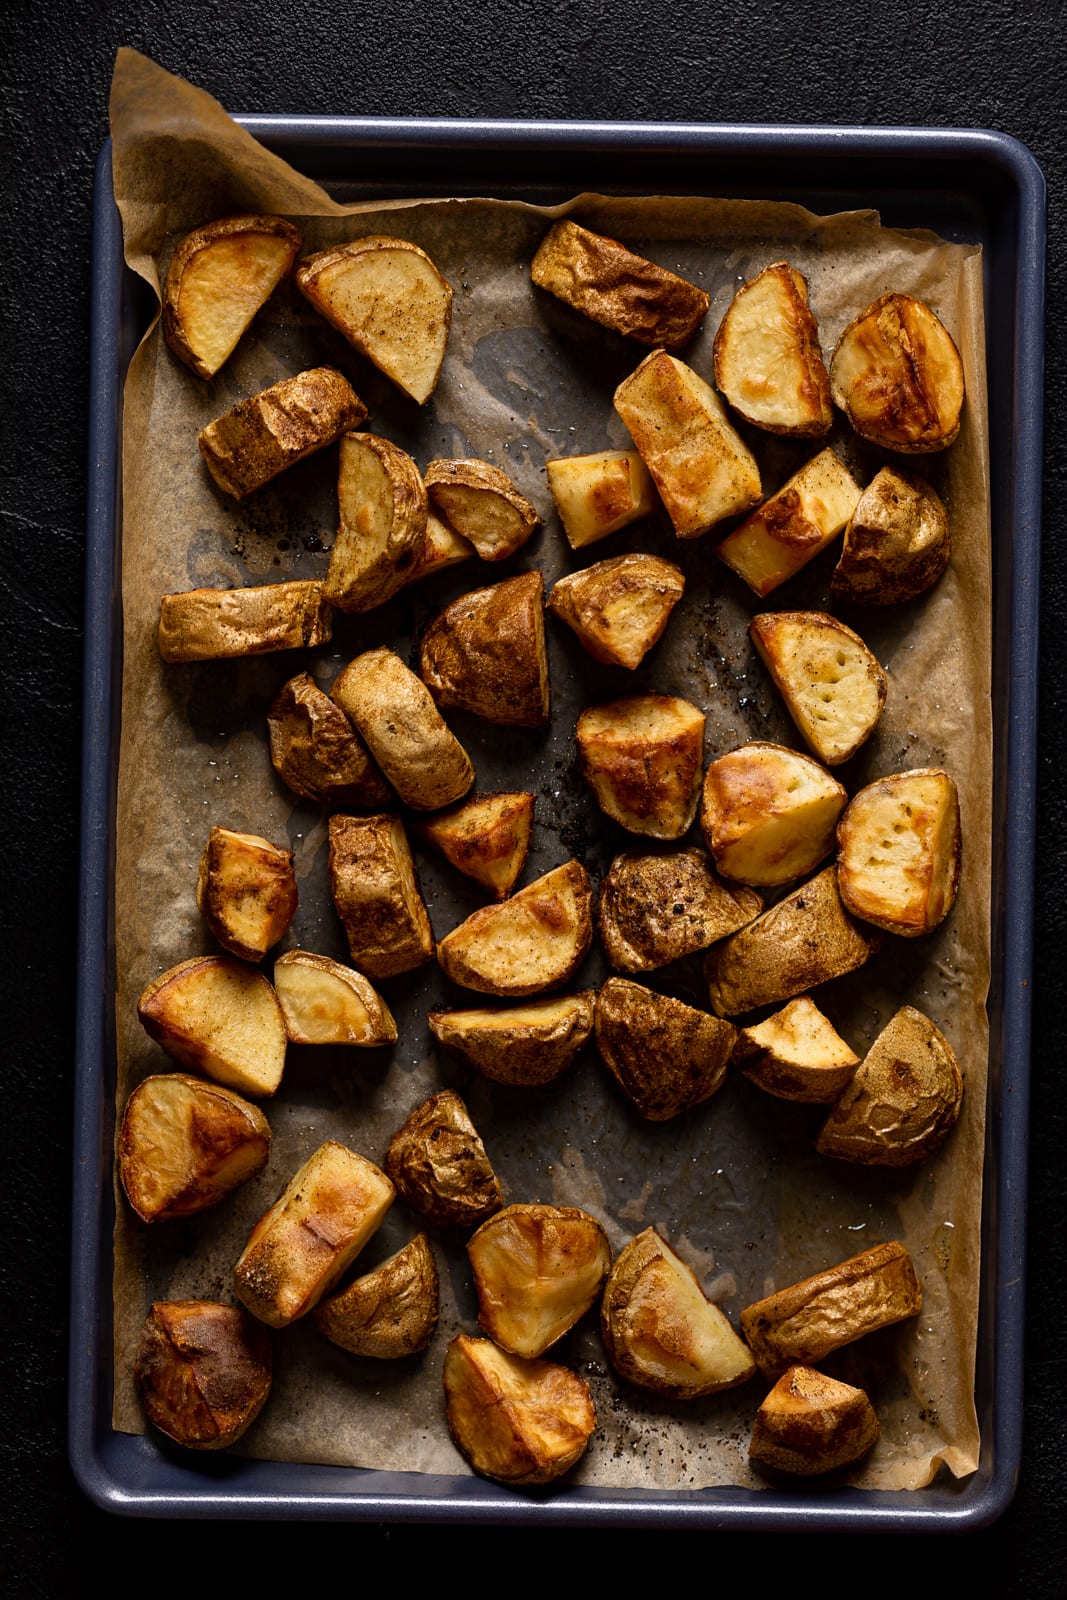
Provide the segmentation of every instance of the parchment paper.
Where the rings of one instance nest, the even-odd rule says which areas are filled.
[[[825,1367],[868,1390],[881,1420],[881,1442],[854,1481],[869,1487],[921,1487],[944,1465],[961,1476],[978,1464],[973,1394],[986,1075],[991,785],[988,462],[980,251],[883,227],[872,212],[818,218],[795,205],[584,194],[553,210],[495,199],[340,203],[257,144],[206,95],[123,49],[111,93],[116,185],[128,262],[156,291],[177,238],[210,218],[242,210],[280,213],[302,226],[306,251],[365,234],[396,233],[423,246],[456,290],[453,325],[439,388],[420,411],[283,286],[215,380],[205,384],[175,360],[154,328],[133,359],[126,388],[123,443],[125,652],[117,832],[118,1106],[145,1075],[173,1065],[136,1022],[136,998],[152,977],[212,945],[194,906],[198,858],[213,823],[262,834],[295,850],[301,906],[284,944],[348,958],[326,883],[326,820],[277,781],[266,753],[265,712],[283,682],[305,668],[325,687],[358,651],[388,642],[410,661],[420,628],[456,595],[537,565],[548,586],[567,570],[634,549],[654,549],[683,566],[688,587],[663,639],[634,674],[594,664],[568,629],[548,619],[554,719],[545,734],[494,728],[458,713],[448,719],[475,761],[478,787],[536,790],[535,840],[522,883],[577,854],[597,880],[632,839],[600,814],[577,772],[572,729],[582,706],[642,689],[682,694],[706,709],[708,759],[751,737],[801,743],[746,636],[760,604],[714,557],[714,538],[679,543],[662,514],[576,555],[567,548],[543,476],[546,458],[630,445],[611,395],[645,353],[531,288],[527,266],[551,216],[572,215],[704,285],[713,308],[685,359],[709,378],[713,333],[740,282],[785,256],[806,275],[827,353],[850,318],[889,289],[915,294],[934,305],[961,347],[968,390],[961,435],[945,454],[908,460],[949,503],[954,546],[951,568],[932,594],[909,606],[842,613],[886,666],[891,688],[880,729],[840,775],[851,793],[878,774],[943,764],[960,785],[965,865],[955,912],[927,939],[891,939],[868,968],[819,992],[818,1002],[861,1054],[900,1003],[914,1003],[939,1023],[958,1053],[967,1083],[962,1116],[943,1151],[918,1167],[889,1173],[815,1157],[821,1109],[778,1102],[735,1075],[711,1102],[663,1126],[643,1122],[616,1089],[590,1046],[558,1083],[536,1092],[492,1086],[434,1046],[424,1019],[429,1007],[480,1004],[429,967],[381,985],[401,1030],[394,1050],[291,1049],[282,1090],[265,1106],[275,1141],[268,1168],[219,1207],[183,1222],[141,1226],[119,1195],[115,1244],[116,1428],[145,1431],[130,1372],[141,1323],[153,1298],[232,1298],[232,1267],[253,1223],[323,1138],[336,1137],[380,1163],[390,1137],[419,1102],[447,1084],[461,1089],[510,1200],[581,1204],[601,1219],[616,1250],[647,1225],[659,1227],[734,1321],[745,1304],[891,1237],[907,1243],[925,1292],[922,1316],[842,1350]],[[366,617],[337,617],[331,647],[246,660],[164,668],[155,642],[162,593],[324,575],[336,524],[336,451],[302,462],[239,509],[215,491],[195,445],[198,430],[244,395],[320,362],[340,367],[370,407],[370,426],[426,463],[435,456],[473,455],[501,464],[544,515],[544,528],[508,563],[471,562],[423,582]],[[440,1329],[425,1356],[393,1364],[352,1359],[300,1322],[276,1336],[274,1394],[237,1451],[272,1459],[455,1473],[466,1470],[444,1427],[439,1367],[453,1333],[478,1330],[463,1236],[430,1228],[443,1282]],[[690,1405],[663,1402],[616,1382],[590,1317],[553,1352],[591,1382],[599,1426],[574,1478],[581,1482],[654,1489],[766,1484],[747,1467],[747,1440],[763,1381]],[[474,885],[420,851],[422,885],[438,938],[484,901]],[[772,492],[818,447],[744,430]],[[836,548],[771,597],[769,608],[826,608]],[[423,1226],[399,1201],[356,1267],[364,1271]],[[642,980],[706,1009],[697,958]],[[865,483],[885,458],[838,421],[830,442]],[[608,970],[595,950],[577,983],[598,983]]]

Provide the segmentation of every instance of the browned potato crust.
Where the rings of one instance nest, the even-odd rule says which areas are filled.
[[[597,998],[595,1020],[596,1043],[602,1058],[639,1113],[650,1121],[665,1121],[707,1100],[722,1087],[737,1037],[733,1025],[626,979],[611,977],[602,985]]]
[[[540,878],[500,904],[479,909],[439,942],[437,954],[442,969],[452,981],[480,992],[520,998],[560,986],[573,977],[592,944],[592,891],[588,875],[580,863],[572,860]]]
[[[882,468],[864,491],[845,530],[842,553],[831,580],[831,593],[836,600],[857,604],[886,605],[910,601],[932,588],[946,570],[952,553],[948,511],[932,487],[917,475],[887,466]]]
[[[405,804],[419,810],[436,810],[461,798],[474,783],[474,769],[466,752],[442,718],[427,688],[393,651],[383,647],[358,656],[339,675],[332,686],[332,697],[361,733],[383,773]]]
[[[160,655],[166,663],[185,663],[241,657],[297,648],[310,648],[329,641],[332,633],[332,613],[320,581],[297,581],[235,589],[200,589],[162,596],[158,637]]]
[[[326,596],[336,608],[349,613],[362,613],[386,602],[406,583],[418,560],[425,542],[427,519],[427,494],[414,459],[388,441],[368,433],[346,433],[340,442],[338,487],[339,525],[325,582]]]
[[[263,1096],[275,1093],[283,1074],[287,1039],[282,1011],[270,983],[257,969],[231,956],[195,957],[167,970],[147,985],[138,1002],[138,1017],[147,1032],[178,1062],[243,1093]]]
[[[860,436],[888,449],[909,453],[939,451],[951,444],[958,434],[964,395],[963,365],[955,343],[931,307],[906,294],[888,293],[873,302],[843,331],[832,357],[830,373],[832,396]]]
[[[526,1361],[498,1349],[490,1340],[474,1340],[461,1333],[448,1345],[443,1372],[448,1425],[455,1444],[477,1473],[513,1486],[536,1486],[556,1480],[572,1467],[584,1452],[597,1420],[587,1383],[564,1367],[542,1360]]]
[[[281,849],[260,836],[236,832],[216,825],[212,828],[200,861],[196,894],[198,909],[211,933],[226,950],[248,961],[258,961],[283,937],[297,911],[298,895],[292,851]]]
[[[592,1031],[596,991],[590,988],[571,996],[556,997],[519,1006],[450,1012],[430,1012],[427,1019],[431,1031],[440,1043],[455,1051],[490,1080],[518,1087],[537,1087],[554,1080],[567,1068]]]
[[[784,261],[769,266],[739,288],[719,327],[713,348],[715,382],[737,412],[750,422],[774,434],[821,438],[833,425],[829,381],[819,343],[818,326],[808,304],[808,285],[803,275]]]
[[[222,1449],[238,1440],[260,1413],[271,1388],[272,1352],[270,1332],[240,1307],[205,1301],[154,1302],[143,1325],[134,1374],[147,1419],[176,1443],[189,1449]]]
[[[541,520],[536,509],[501,469],[480,459],[439,459],[430,462],[424,475],[428,496],[460,535],[469,540],[482,559],[492,561],[504,560],[516,552],[529,538]]]
[[[425,1234],[421,1233],[373,1271],[353,1281],[346,1289],[320,1302],[312,1314],[317,1328],[330,1341],[357,1356],[386,1360],[400,1359],[421,1351],[430,1343],[437,1325],[439,1309],[439,1278],[433,1253]]]
[[[531,836],[535,798],[532,793],[517,791],[476,796],[414,828],[415,835],[438,849],[453,866],[501,898],[510,893],[525,863]]]
[[[633,670],[663,634],[673,608],[683,594],[685,580],[678,566],[653,555],[635,553],[609,559],[558,580],[551,592],[547,607],[572,628],[593,659]]]
[[[904,937],[919,937],[937,928],[954,905],[960,880],[962,845],[958,793],[953,779],[941,769],[930,768],[895,774],[877,780],[855,795],[838,824],[838,873],[842,899],[848,910],[881,928]]]
[[[429,918],[421,893],[403,825],[398,818],[382,814],[363,818],[335,815],[329,819],[329,873],[332,899],[346,931],[353,965],[373,979],[387,978],[413,969],[434,956],[434,941]]]
[[[886,674],[859,635],[828,613],[812,612],[769,612],[753,617],[749,632],[760,656],[771,675],[798,730],[816,756],[831,767],[850,759],[875,729],[883,713],[888,689]]]
[[[272,765],[288,787],[298,795],[325,805],[349,806],[377,809],[388,803],[393,793],[377,769],[363,741],[341,709],[305,672],[292,677],[280,690],[271,707],[267,718]]]
[[[823,551],[842,532],[861,495],[860,487],[832,449],[825,450],[805,464],[778,492],[762,503],[719,544],[715,554],[739,575],[757,596],[763,599]]]
[[[397,1042],[397,1025],[387,1005],[362,974],[327,957],[302,950],[292,950],[279,957],[274,966],[274,984],[290,1041],[302,1044],[344,1044],[369,1048]]]
[[[421,643],[419,673],[439,705],[457,707],[496,724],[538,728],[548,723],[550,700],[548,665],[544,639],[543,580],[540,571],[531,571],[461,597],[443,610],[428,627]]]
[[[237,215],[214,220],[184,236],[172,255],[162,289],[162,331],[171,351],[201,378],[210,379],[220,370],[258,312],[290,269],[302,242],[298,229],[280,217],[265,215]]]
[[[764,886],[780,886],[813,870],[833,850],[836,823],[847,801],[846,789],[810,758],[771,742],[753,741],[711,762],[705,775],[700,818],[702,834],[720,872],[731,880]]]
[[[629,250],[618,241],[595,233],[571,221],[557,222],[543,240],[531,264],[532,281],[595,322],[643,344],[678,350],[692,340],[710,305],[709,295],[686,280]]]
[[[615,858],[600,887],[597,913],[598,931],[610,964],[620,972],[652,971],[683,956],[694,953],[731,934],[755,918],[764,909],[761,897],[751,889],[727,887],[717,878],[704,851],[690,849],[660,854],[623,853]]]
[[[804,1476],[819,1475],[855,1464],[871,1451],[879,1436],[879,1421],[865,1392],[799,1364],[784,1373],[755,1414],[749,1452],[750,1459],[761,1467]]]
[[[120,1178],[131,1207],[145,1223],[189,1215],[214,1205],[262,1169],[270,1152],[270,1127],[260,1110],[230,1090],[184,1074],[158,1074],[145,1079],[128,1098],[122,1120],[118,1144]]]
[[[806,1103],[831,1103],[844,1091],[860,1060],[808,996],[790,1001],[782,1010],[758,1025],[741,1030],[733,1060],[741,1065],[745,1076],[763,1090],[779,1098]]]
[[[480,1325],[500,1348],[531,1360],[541,1355],[573,1327],[594,1302],[611,1265],[611,1249],[601,1224],[590,1214],[578,1208],[531,1204],[509,1206],[484,1222],[468,1242],[467,1250],[478,1296]]]
[[[586,455],[548,460],[545,465],[548,484],[571,549],[578,549],[600,540],[654,511],[658,501],[652,479],[638,452],[611,450]]]
[[[241,402],[203,429],[197,439],[206,464],[220,490],[239,501],[265,485],[285,469],[330,444],[365,420],[368,410],[346,379],[332,368],[320,367],[290,377]]]
[[[697,811],[703,762],[704,714],[690,702],[675,696],[648,694],[621,699],[582,711],[576,730],[580,767],[601,809],[628,831],[664,840],[678,839],[688,830]]]
[[[437,1224],[475,1225],[499,1209],[503,1201],[500,1186],[483,1145],[461,1097],[454,1090],[445,1090],[419,1105],[391,1141],[386,1158],[386,1170],[405,1202]]]

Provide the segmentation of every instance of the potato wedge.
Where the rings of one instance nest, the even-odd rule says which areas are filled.
[[[440,706],[460,708],[495,724],[524,727],[543,727],[549,720],[550,688],[544,636],[543,579],[540,571],[532,571],[462,596],[442,611],[427,628],[420,647],[419,674]]]
[[[434,939],[403,825],[397,817],[381,814],[368,817],[333,815],[329,821],[329,874],[332,899],[347,935],[353,966],[373,979],[382,979],[412,970],[433,957]]]
[[[439,1278],[433,1252],[425,1234],[419,1233],[405,1246],[369,1273],[354,1280],[344,1290],[319,1302],[313,1313],[315,1325],[327,1339],[352,1354],[379,1360],[399,1360],[425,1349],[433,1337],[439,1314]]]
[[[435,1038],[460,1056],[490,1080],[516,1087],[538,1087],[556,1079],[569,1065],[592,1032],[596,991],[589,988],[576,994],[505,1008],[428,1013],[428,1024]]]
[[[854,915],[903,937],[918,937],[932,931],[943,921],[955,902],[960,879],[962,847],[958,793],[953,779],[941,769],[929,768],[886,776],[856,793],[838,825],[838,877],[843,902]]]
[[[536,509],[501,469],[484,461],[472,459],[437,459],[428,464],[425,474],[426,489],[430,499],[453,527],[472,544],[481,558],[490,561],[506,560],[527,541],[541,521]]]
[[[375,765],[364,742],[342,710],[305,672],[295,675],[281,688],[267,715],[271,762],[285,784],[300,796],[325,805],[377,809],[391,801],[392,791]]]
[[[587,1384],[567,1368],[542,1360],[526,1361],[498,1349],[491,1340],[476,1340],[459,1333],[447,1348],[443,1371],[448,1424],[454,1443],[477,1473],[512,1486],[537,1486],[556,1480],[577,1463],[595,1429],[596,1414]]]
[[[255,317],[292,266],[303,240],[297,228],[278,216],[240,215],[216,219],[188,233],[178,244],[170,260],[162,291],[162,330],[171,351],[201,378],[210,379],[220,370]]]
[[[888,293],[875,300],[842,333],[831,359],[830,378],[833,401],[844,411],[857,434],[883,448],[908,453],[923,453],[945,449],[958,435],[964,395],[964,373],[959,351],[944,325],[927,304],[906,294]]]
[[[262,1169],[270,1153],[270,1127],[260,1110],[230,1090],[185,1074],[158,1074],[144,1079],[130,1095],[125,1106],[118,1141],[119,1175],[129,1203],[144,1223],[190,1215],[215,1204]]]
[[[725,518],[747,511],[761,499],[762,489],[758,464],[730,423],[720,398],[694,371],[662,350],[655,350],[617,387],[614,404],[648,469],[679,538],[697,538]]]
[[[685,580],[678,566],[653,555],[637,553],[609,559],[560,579],[552,588],[547,608],[573,629],[589,654],[602,663],[634,669],[663,634],[672,611],[684,591]]]
[[[461,798],[474,783],[474,769],[467,754],[441,716],[427,688],[394,652],[384,647],[357,656],[335,679],[330,695],[361,734],[382,772],[405,804],[417,810],[436,810]]]
[[[749,1450],[750,1460],[759,1466],[797,1475],[820,1475],[856,1464],[874,1447],[880,1432],[877,1416],[865,1392],[803,1365],[789,1367],[766,1397],[755,1416]]]
[[[833,850],[836,824],[847,801],[846,789],[812,759],[774,743],[753,741],[711,762],[705,775],[700,816],[701,831],[718,870],[729,879],[749,885],[780,886],[812,871]]]
[[[804,465],[780,490],[761,505],[720,543],[715,554],[738,574],[756,595],[763,599],[823,551],[841,533],[860,498],[861,488],[832,449],[826,449]]]
[[[200,861],[196,894],[198,909],[212,935],[227,951],[249,961],[258,961],[284,936],[298,908],[298,892],[292,851],[280,849],[261,836],[237,832],[217,825],[212,828]]]
[[[749,1380],[757,1370],[748,1349],[732,1328],[724,1313],[706,1298],[694,1274],[655,1230],[650,1227],[632,1240],[618,1255],[606,1286],[601,1311],[601,1331],[608,1360],[623,1379],[668,1398],[693,1399],[737,1386]]]
[[[391,1140],[386,1157],[386,1171],[405,1201],[436,1224],[474,1226],[499,1209],[503,1202],[500,1186],[482,1142],[470,1118],[462,1098],[454,1090],[445,1090],[419,1105]]]
[[[946,569],[951,556],[951,538],[948,512],[934,489],[919,476],[888,466],[882,468],[864,491],[846,527],[841,556],[830,581],[833,599],[855,604],[884,605],[910,602],[933,587]]]
[[[428,505],[425,537],[423,545],[404,581],[405,586],[420,581],[438,571],[458,564],[474,557],[476,553],[473,544],[454,529],[433,507]]]
[[[790,1001],[783,1009],[760,1024],[741,1030],[733,1060],[740,1063],[745,1076],[762,1089],[781,1099],[806,1103],[830,1103],[837,1099],[848,1084],[860,1060],[810,998],[805,996]]]
[[[630,832],[665,840],[678,839],[689,829],[698,807],[703,759],[704,714],[690,702],[674,696],[648,694],[622,699],[584,710],[579,717],[576,733],[581,770],[603,812]]]
[[[256,969],[235,957],[201,956],[177,964],[149,983],[138,1000],[138,1016],[147,1033],[182,1066],[194,1069],[239,1092],[260,1097],[275,1093],[284,1069],[287,1038],[282,1011],[269,981]]]
[[[329,641],[332,634],[332,613],[320,581],[296,581],[234,589],[200,589],[162,596],[158,638],[159,653],[166,663],[185,663],[242,657],[298,648],[311,648]]]
[[[412,458],[390,442],[368,433],[349,432],[340,440],[338,485],[339,525],[325,582],[326,597],[335,608],[350,613],[361,613],[385,603],[405,584],[421,556],[426,534],[427,498],[421,474]]]
[[[642,344],[676,350],[691,341],[709,309],[710,296],[690,282],[627,249],[623,244],[567,220],[556,223],[541,243],[531,265],[532,281],[593,321]]]
[[[818,325],[808,303],[808,285],[802,274],[783,260],[767,267],[738,290],[717,331],[713,350],[715,383],[736,411],[749,422],[775,434],[818,438],[829,432],[833,421],[829,380],[819,344]]]
[[[850,759],[876,728],[885,706],[888,686],[885,672],[859,636],[839,620],[823,612],[773,612],[753,617],[749,634],[776,685],[797,728],[814,754],[830,767]]]
[[[573,976],[588,953],[592,942],[592,891],[587,871],[574,859],[541,877],[502,903],[477,910],[441,940],[436,951],[443,971],[452,981],[480,992],[519,998],[561,986]]]
[[[301,1044],[346,1044],[364,1048],[373,1048],[397,1042],[397,1025],[387,1005],[362,974],[327,957],[302,950],[290,950],[276,960],[273,973],[275,991],[284,1016],[289,1041]]]
[[[332,368],[320,366],[286,379],[235,405],[232,409],[205,427],[198,436],[198,444],[212,478],[224,493],[240,501],[301,459],[328,446],[367,418],[367,409],[345,378]]]
[[[649,1121],[666,1121],[707,1100],[723,1086],[737,1037],[734,1025],[624,978],[610,977],[601,987],[596,1001],[595,1028],[597,1046],[603,1060],[639,1113]]]
[[[509,894],[522,870],[530,844],[535,798],[532,793],[510,791],[476,796],[412,828],[416,835],[438,849],[453,866],[501,899]]]
[[[651,477],[638,452],[610,450],[583,456],[550,459],[545,463],[548,484],[571,549],[578,549],[604,538],[654,511],[659,503]]]
[[[416,402],[423,405],[436,387],[446,348],[451,322],[453,290],[423,250],[408,240],[384,236],[369,236],[312,255],[297,265],[295,276],[298,287],[317,311],[357,349]]]
[[[764,904],[759,894],[744,888],[733,889],[718,880],[703,850],[689,849],[654,855],[627,852],[616,857],[601,883],[597,911],[598,932],[610,965],[618,971],[630,973],[653,970],[700,950],[737,931],[761,912]]]
[[[611,1249],[603,1228],[596,1218],[579,1208],[529,1204],[508,1206],[483,1223],[468,1242],[467,1249],[479,1303],[479,1324],[497,1347],[530,1360],[540,1356],[568,1332],[593,1304],[611,1265]]]
[[[260,1413],[271,1391],[272,1351],[270,1332],[240,1307],[207,1301],[153,1302],[143,1326],[133,1372],[146,1417],[154,1427],[185,1448],[205,1450],[223,1449],[240,1439]]]

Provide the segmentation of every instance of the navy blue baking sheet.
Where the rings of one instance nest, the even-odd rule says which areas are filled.
[[[979,130],[502,122],[256,116],[238,118],[258,140],[319,181],[343,183],[345,199],[416,195],[495,195],[552,204],[588,188],[609,193],[681,193],[796,201],[819,213],[874,206],[888,226],[929,227],[949,239],[983,246],[990,421],[993,564],[994,859],[990,1066],[982,1278],[976,1394],[982,1442],[979,1470],[962,1482],[943,1476],[921,1491],[718,1488],[689,1492],[620,1491],[566,1485],[547,1494],[508,1490],[480,1479],[197,1457],[112,1430],[112,1263],[115,1096],[113,878],[122,640],[120,587],[122,386],[130,358],[155,306],[126,266],[112,189],[110,143],[99,156],[94,207],[78,1001],[70,1381],[70,1456],[77,1482],[96,1504],[115,1513],[154,1517],[463,1522],[559,1526],[941,1532],[973,1530],[996,1519],[1011,1500],[1020,1464],[1023,1372],[1024,1258],[1032,927],[1044,318],[1045,184],[1030,152],[1007,136]]]

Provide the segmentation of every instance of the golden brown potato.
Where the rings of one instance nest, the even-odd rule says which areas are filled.
[[[414,828],[415,835],[438,849],[453,866],[502,899],[509,894],[522,870],[529,849],[535,797],[532,793],[518,791],[476,796]]]
[[[750,1305],[741,1314],[741,1326],[761,1373],[775,1381],[793,1364],[815,1364],[833,1351],[877,1330],[918,1314],[922,1307],[922,1294],[908,1251],[899,1241],[875,1246],[839,1264]]]
[[[649,1121],[666,1121],[707,1100],[723,1086],[737,1036],[733,1025],[626,979],[611,977],[602,985],[597,997],[595,1019],[596,1042],[602,1058],[638,1112]]]
[[[602,539],[655,510],[658,502],[652,479],[638,452],[610,450],[583,456],[551,459],[546,462],[548,484],[571,549],[578,549]]]
[[[334,443],[342,434],[361,425],[368,411],[345,378],[332,368],[319,367],[292,376],[235,405],[232,409],[205,427],[198,436],[198,444],[209,471],[219,488],[239,502],[303,458]]]
[[[236,1294],[254,1315],[272,1327],[283,1327],[311,1311],[323,1295],[335,1285],[382,1222],[394,1199],[394,1185],[372,1162],[336,1141],[325,1141],[296,1172],[277,1201],[255,1225],[234,1270]]]
[[[773,612],[753,617],[749,634],[776,685],[797,728],[815,755],[828,765],[838,765],[851,758],[875,729],[884,709],[888,687],[886,675],[877,660],[857,634],[837,619],[823,612]]]
[[[879,1436],[878,1418],[864,1391],[824,1375],[810,1366],[791,1366],[766,1397],[755,1416],[749,1452],[750,1460],[762,1467],[803,1476],[820,1475],[855,1464],[871,1451]]]
[[[696,538],[724,519],[748,510],[759,501],[762,491],[758,463],[729,422],[720,398],[694,371],[662,350],[656,350],[615,390],[615,406],[648,469],[679,538]]]
[[[601,1313],[601,1330],[607,1356],[620,1376],[639,1386],[673,1399],[693,1399],[740,1385],[755,1375],[752,1357],[722,1311],[706,1298],[694,1274],[654,1229],[650,1228],[632,1240],[618,1255],[605,1289]]]
[[[508,1206],[483,1223],[466,1245],[479,1302],[479,1324],[498,1346],[512,1354],[533,1360],[555,1344],[592,1306],[611,1265],[611,1249],[601,1224],[587,1212],[576,1208],[533,1204]]]
[[[854,604],[886,605],[911,601],[933,587],[947,567],[951,556],[951,536],[947,509],[932,487],[917,475],[887,466],[882,468],[864,491],[846,527],[841,557],[831,579],[831,593],[836,600]]]
[[[939,451],[951,444],[958,434],[964,395],[964,372],[958,349],[943,324],[927,304],[906,294],[891,293],[880,296],[843,331],[831,359],[830,378],[833,401],[844,410],[857,434],[887,449],[908,453]]]
[[[277,959],[272,977],[290,1041],[302,1044],[348,1044],[366,1049],[397,1042],[397,1027],[389,1008],[362,974],[327,957],[302,950],[290,950]]]
[[[580,863],[572,860],[532,883],[502,903],[477,910],[439,943],[437,952],[440,965],[450,980],[479,992],[521,998],[560,986],[573,977],[592,944],[592,891],[588,875]]]
[[[460,1333],[449,1344],[443,1371],[448,1426],[454,1442],[476,1472],[511,1486],[536,1486],[556,1480],[574,1465],[585,1450],[597,1419],[587,1383],[564,1367],[542,1360],[526,1361],[498,1349],[490,1340],[476,1340]]]
[[[841,533],[860,498],[861,489],[833,450],[826,449],[804,465],[778,492],[763,503],[719,544],[715,554],[738,574],[756,595],[763,599],[824,550]]]
[[[338,489],[339,523],[325,583],[326,596],[334,607],[348,613],[361,613],[385,603],[405,584],[417,564],[425,542],[427,519],[427,494],[414,459],[388,441],[368,433],[348,432],[340,441]]]
[[[549,722],[550,693],[547,656],[544,642],[543,579],[540,571],[531,571],[461,597],[443,610],[428,627],[421,642],[419,673],[440,706],[460,708],[495,724],[540,728]]]
[[[211,933],[226,951],[250,961],[258,961],[283,937],[298,908],[298,893],[292,851],[280,849],[258,835],[240,833],[215,825],[200,859],[196,896],[198,909]]]
[[[359,351],[416,402],[423,404],[436,387],[451,325],[452,289],[426,254],[411,241],[385,236],[369,236],[312,255],[299,264],[295,274],[297,285],[313,306]]]
[[[357,656],[336,678],[330,694],[365,740],[381,770],[404,803],[416,810],[436,810],[461,798],[474,783],[474,769],[467,754],[441,716],[427,688],[395,652],[383,647]]]
[[[709,295],[688,281],[627,249],[619,241],[597,234],[569,220],[556,223],[543,240],[531,264],[532,282],[599,324],[642,343],[671,350],[680,349],[693,338],[710,305]]]
[[[843,902],[854,915],[903,937],[918,937],[931,931],[943,921],[955,902],[959,884],[962,847],[958,793],[953,779],[941,769],[929,768],[885,776],[856,793],[838,825],[838,879]]]
[[[705,775],[700,821],[704,839],[719,871],[727,878],[750,885],[779,886],[813,870],[833,849],[836,823],[848,799],[844,787],[811,759],[777,744],[755,740],[711,762]]]
[[[290,269],[302,243],[300,231],[279,216],[241,215],[216,219],[194,230],[179,242],[171,258],[162,289],[162,330],[171,351],[200,377],[209,380],[220,370],[261,308]]]
[[[790,1001],[782,1010],[758,1025],[741,1030],[733,1060],[740,1063],[745,1076],[762,1089],[782,1099],[807,1103],[831,1103],[845,1089],[860,1060],[808,996]]]
[[[280,690],[269,711],[267,720],[272,764],[286,785],[300,796],[325,805],[377,809],[389,802],[393,793],[377,769],[362,739],[341,709],[305,672],[292,677]]]
[[[611,967],[624,972],[650,971],[695,952],[735,932],[763,911],[761,896],[746,888],[732,889],[719,881],[702,850],[689,849],[656,855],[624,853],[616,857],[601,884],[597,912],[598,931]]]
[[[592,1032],[596,991],[591,989],[571,995],[505,1008],[428,1013],[428,1025],[437,1040],[461,1056],[490,1080],[516,1087],[537,1087],[554,1080],[567,1068]]]
[[[335,1295],[321,1301],[312,1314],[317,1328],[329,1341],[358,1356],[384,1360],[402,1359],[426,1348],[433,1336],[439,1315],[439,1278],[433,1253],[425,1234],[420,1232],[409,1244]]]
[[[671,612],[683,594],[685,579],[677,566],[656,556],[637,553],[609,559],[558,580],[546,605],[572,629],[591,656],[604,663],[634,670],[665,631]]]
[[[903,1167],[925,1158],[940,1147],[959,1116],[964,1087],[957,1059],[947,1039],[930,1019],[913,1007],[901,1007],[877,1038],[863,1061],[855,1070],[818,1136],[818,1153],[868,1165]]]
[[[134,1374],[147,1419],[174,1442],[188,1449],[224,1449],[240,1438],[261,1411],[270,1393],[272,1372],[271,1338],[268,1330],[240,1307],[205,1301],[154,1302],[143,1325]]]
[[[145,1079],[128,1098],[122,1120],[118,1144],[120,1178],[129,1203],[142,1221],[149,1222],[187,1216],[217,1203],[263,1168],[270,1152],[270,1127],[259,1109],[227,1089],[184,1074],[158,1074]]]
[[[474,1226],[499,1209],[503,1202],[500,1186],[482,1142],[470,1118],[462,1098],[453,1090],[444,1090],[418,1106],[390,1142],[386,1159],[386,1170],[405,1202],[437,1224]]]
[[[714,344],[714,374],[716,384],[736,411],[751,423],[775,434],[821,438],[833,425],[829,380],[820,350],[818,326],[808,304],[808,285],[803,275],[784,261],[769,266],[739,288],[719,327]]]
[[[159,654],[166,663],[184,663],[235,658],[297,648],[309,648],[328,642],[332,634],[332,613],[320,581],[296,581],[234,589],[200,589],[162,596],[158,637]]]
[[[360,818],[335,814],[329,821],[329,871],[331,894],[347,936],[353,966],[373,979],[387,978],[416,968],[434,956],[434,938],[403,825],[397,817],[378,815]]]
[[[404,581],[405,585],[414,583],[436,572],[460,563],[471,558],[476,554],[473,544],[454,529],[432,507],[428,505],[425,538],[421,552],[416,558]]]
[[[501,469],[484,461],[471,459],[439,459],[430,462],[425,473],[426,488],[430,499],[453,527],[472,544],[481,558],[490,561],[504,560],[516,552],[529,538],[541,520],[535,508]]]
[[[681,837],[693,822],[699,801],[703,754],[704,714],[688,701],[674,696],[647,694],[621,699],[582,711],[576,733],[581,770],[603,812],[629,831],[667,841]]]
[[[138,1002],[138,1017],[147,1032],[181,1065],[201,1072],[241,1093],[264,1097],[276,1092],[284,1069],[287,1038],[282,1011],[269,981],[256,969],[234,957],[193,957],[166,971],[147,985]]]

